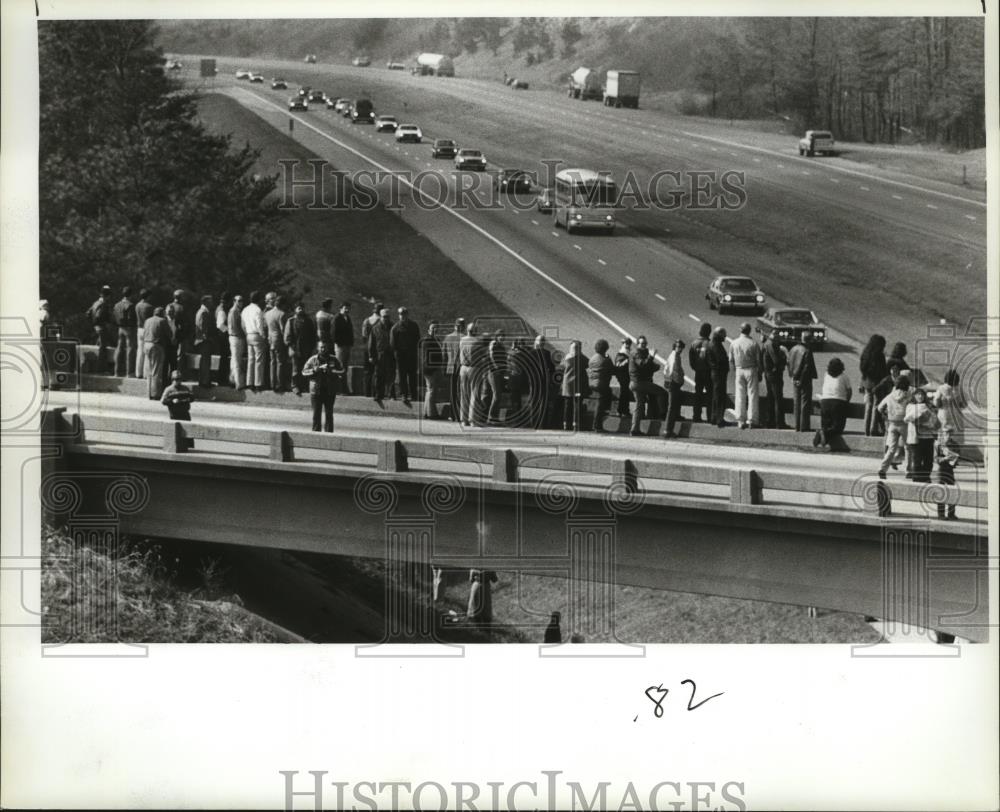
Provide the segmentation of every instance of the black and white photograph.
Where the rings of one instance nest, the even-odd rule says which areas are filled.
[[[538,809],[998,809],[996,464],[1000,329],[997,302],[997,12],[987,4],[926,1],[814,8],[794,3],[524,7],[524,18],[497,4],[165,3],[12,3],[4,6],[2,334],[4,808]]]

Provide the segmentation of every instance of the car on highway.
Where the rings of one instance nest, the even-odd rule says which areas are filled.
[[[249,80],[251,76],[251,71],[243,69],[238,69],[235,73],[235,78],[238,80]]]
[[[395,117],[390,115],[379,115],[375,121],[375,130],[378,132],[395,132],[398,127],[398,123]]]
[[[421,143],[422,139],[422,132],[418,125],[412,124],[403,124],[398,126],[395,132],[395,137],[398,142],[406,142]]]
[[[554,189],[550,188],[541,188],[536,195],[536,207],[539,212],[552,212],[555,206],[555,198]]]
[[[456,170],[461,170],[468,169],[478,171],[485,171],[487,163],[480,150],[476,149],[461,149],[456,152],[454,160],[454,166]]]
[[[366,56],[359,56],[352,59],[352,65],[356,67],[366,67],[370,66],[371,62],[370,57]]]
[[[406,67],[404,63],[392,61],[388,61],[386,67],[390,70],[405,70]]]
[[[298,95],[302,97],[307,97],[312,88],[309,86],[301,86],[298,91]]]
[[[308,54],[304,57],[303,61],[308,64],[314,64],[317,62],[317,58],[315,54]]]
[[[555,177],[553,220],[554,227],[562,226],[570,233],[576,230],[585,229],[613,233],[616,227],[616,209],[618,202],[618,188],[610,173],[586,168],[571,168],[558,171]]]
[[[358,123],[370,124],[374,123],[375,115],[372,102],[368,99],[364,98],[360,98],[353,101],[350,107],[350,117],[352,124],[360,124]]]
[[[804,330],[808,330],[812,333],[808,345],[814,349],[822,349],[825,343],[828,331],[826,325],[821,322],[811,310],[800,308],[771,308],[757,318],[756,332],[762,336],[772,337],[776,343],[789,346],[798,342]]]
[[[181,70],[183,66],[179,60],[171,59],[173,60],[167,60],[165,67],[167,70],[174,71]]]
[[[288,86],[286,81],[282,78],[276,77],[272,79],[271,88],[275,90],[286,90]]]
[[[315,90],[310,90],[307,98],[309,103],[316,104],[323,104],[326,100],[326,94],[321,90]]]
[[[334,111],[345,115],[350,105],[350,99],[346,98],[337,98],[333,105]]]
[[[308,100],[303,96],[296,95],[291,97],[289,100],[288,107],[290,111],[298,110],[303,111],[308,111]]]
[[[437,158],[448,158],[453,159],[457,151],[457,146],[454,140],[448,139],[435,139],[432,145],[432,157]]]
[[[742,310],[763,311],[765,306],[766,298],[764,294],[751,278],[742,276],[720,276],[712,281],[706,294],[710,309],[716,309],[721,314],[727,311]]]
[[[496,177],[495,182],[497,190],[501,192],[512,193],[524,192],[530,193],[534,185],[531,177],[526,171],[519,169],[502,169]]]
[[[264,76],[259,73],[251,73],[249,80],[252,83],[259,83],[264,84]]]
[[[818,153],[830,155],[834,154],[834,139],[831,131],[819,130],[808,130],[803,138],[799,140],[798,150],[800,155],[812,156]]]

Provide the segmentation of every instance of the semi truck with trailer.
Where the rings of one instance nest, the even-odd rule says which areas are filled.
[[[608,70],[603,95],[604,106],[638,108],[640,84],[640,75],[637,71],[621,70]]]

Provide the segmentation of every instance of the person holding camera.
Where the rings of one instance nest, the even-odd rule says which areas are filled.
[[[313,415],[312,431],[322,431],[333,433],[333,410],[338,389],[345,370],[336,357],[330,353],[330,344],[325,339],[317,343],[317,353],[307,360],[302,370],[302,376],[309,381],[309,389]],[[325,412],[325,419],[321,430],[321,417]]]

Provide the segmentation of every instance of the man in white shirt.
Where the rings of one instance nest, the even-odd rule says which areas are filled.
[[[759,426],[758,415],[758,402],[759,384],[762,374],[762,361],[759,347],[750,336],[751,325],[744,322],[741,326],[741,335],[731,343],[729,354],[730,364],[734,371],[735,379],[735,403],[738,423],[741,429],[746,429],[752,426]]]
[[[246,338],[247,352],[247,367],[246,386],[256,392],[265,387],[266,383],[265,373],[267,360],[267,334],[261,304],[263,297],[259,291],[253,291],[250,296],[250,303],[242,310],[241,319]]]

